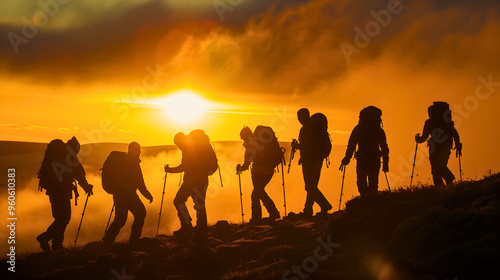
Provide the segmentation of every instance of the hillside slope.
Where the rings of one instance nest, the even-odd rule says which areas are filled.
[[[270,225],[242,225],[212,226],[207,239],[200,239],[165,236],[141,239],[139,244],[118,243],[108,247],[99,242],[90,243],[83,247],[73,248],[61,253],[38,253],[27,256],[16,262],[16,273],[8,273],[6,260],[2,260],[0,267],[2,279],[226,279],[416,279],[499,279],[500,273],[497,266],[500,255],[500,173],[478,181],[461,183],[453,187],[438,188],[428,187],[380,193],[376,198],[362,200],[358,197],[348,202],[345,210],[322,217],[315,217],[308,219],[289,218]]]

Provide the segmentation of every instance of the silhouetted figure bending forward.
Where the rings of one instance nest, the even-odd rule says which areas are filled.
[[[129,210],[134,216],[134,220],[129,241],[131,242],[135,242],[140,238],[146,215],[146,208],[137,194],[137,190],[152,203],[153,197],[146,187],[140,165],[141,160],[140,159],[141,147],[137,142],[133,142],[128,145],[127,159],[126,157],[127,163],[122,165],[127,169],[123,174],[127,177],[120,181],[122,185],[114,187],[115,191],[113,194],[113,198],[115,207],[115,217],[106,234],[103,240],[106,243],[110,243],[114,242],[116,237],[123,226],[125,225]]]

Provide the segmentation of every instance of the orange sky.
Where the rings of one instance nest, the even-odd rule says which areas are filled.
[[[221,14],[211,1],[199,1],[197,5],[182,5],[182,1],[156,1],[138,0],[123,4],[111,1],[76,1],[46,10],[35,3],[23,5],[7,4],[0,14],[0,30],[3,38],[0,44],[1,140],[47,142],[55,138],[68,139],[75,134],[82,143],[138,141],[144,145],[171,144],[175,132],[202,128],[215,140],[238,140],[239,129],[244,125],[254,127],[259,124],[272,126],[282,142],[296,137],[300,127],[294,114],[301,106],[325,113],[330,120],[330,132],[335,144],[346,145],[350,130],[356,125],[359,110],[369,105],[381,107],[391,152],[391,158],[395,169],[413,152],[413,135],[422,129],[428,106],[435,100],[450,102],[464,145],[464,168],[469,176],[481,175],[489,169],[500,171],[498,140],[498,111],[500,86],[495,81],[475,92],[484,80],[499,81],[500,11],[498,1],[438,1],[339,1],[333,0],[303,1],[244,1]],[[193,90],[212,104],[199,120],[189,124],[180,124],[170,119],[161,107],[151,105],[152,100],[165,97],[179,89]],[[366,31],[370,24],[379,28],[365,45],[356,45],[356,28]],[[39,26],[45,11],[53,11],[30,39],[26,34],[26,19]],[[394,10],[383,26],[375,21],[375,15],[383,15],[390,5]],[[345,57],[341,44],[357,47],[357,51]],[[12,34],[26,37],[27,42],[12,44]],[[343,154],[343,149],[333,152]]]

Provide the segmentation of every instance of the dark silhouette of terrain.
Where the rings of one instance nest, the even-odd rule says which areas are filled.
[[[376,198],[362,199],[358,197],[348,202],[345,210],[325,216],[300,219],[291,218],[268,225],[232,225],[222,224],[209,227],[207,238],[161,236],[154,238],[143,238],[136,244],[118,243],[105,247],[102,242],[95,242],[60,253],[36,253],[17,260],[15,274],[8,272],[6,260],[1,260],[0,269],[3,279],[133,279],[126,276],[133,276],[137,279],[458,279],[499,279],[500,274],[497,265],[500,254],[500,174],[496,174],[477,181],[462,182],[452,187],[438,188],[423,186],[409,190],[402,189],[391,192],[380,192]]]

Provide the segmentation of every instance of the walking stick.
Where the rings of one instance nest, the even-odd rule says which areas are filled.
[[[158,223],[157,228],[156,236],[158,236],[160,223],[162,210],[163,203],[165,191],[167,176],[168,173],[166,171],[164,178],[164,183],[162,197],[160,207]],[[168,165],[165,165],[165,167],[168,167]]]
[[[343,193],[344,181],[346,169],[346,165],[341,164],[343,165],[340,166],[340,170],[343,170],[342,182],[340,195],[339,206],[339,212],[341,208],[341,206],[342,197]]]
[[[288,173],[290,173],[291,164],[293,159],[294,159],[294,155],[296,151],[296,148],[295,150],[292,146],[292,148],[289,161],[288,169]]]
[[[238,172],[239,183],[240,197],[240,201],[242,217],[242,224],[244,224],[244,213],[243,208],[242,197],[243,193],[242,195],[241,180],[241,174],[242,173]],[[239,168],[240,166],[238,163],[237,167]]]
[[[284,204],[285,216],[287,215],[286,204],[286,197],[285,188],[284,171],[285,160],[284,158],[285,148],[281,148],[283,153],[281,165],[282,173],[282,184],[283,188]]]
[[[391,191],[388,179],[387,174],[387,172],[384,172],[387,183],[387,184],[389,191]]]
[[[458,155],[459,163],[460,179],[461,182],[462,180],[462,174],[461,159],[461,151]]]
[[[417,152],[418,146],[418,144],[420,143],[416,142],[416,145],[414,158],[411,177],[410,184],[409,188],[410,187],[411,189],[412,185],[412,184],[414,173],[415,164]]]
[[[105,237],[109,228],[109,226],[112,215],[113,212],[115,207],[115,204],[113,204],[111,212],[109,216],[107,224],[105,230],[104,237]]]
[[[221,184],[221,187],[223,187],[223,182],[221,172],[220,166],[218,166],[219,171],[219,175]]]
[[[75,247],[77,242],[77,241],[81,227],[86,209],[88,201],[90,194],[91,193],[88,193],[86,199],[86,200],[82,214],[82,215],[78,229],[74,244]]]

